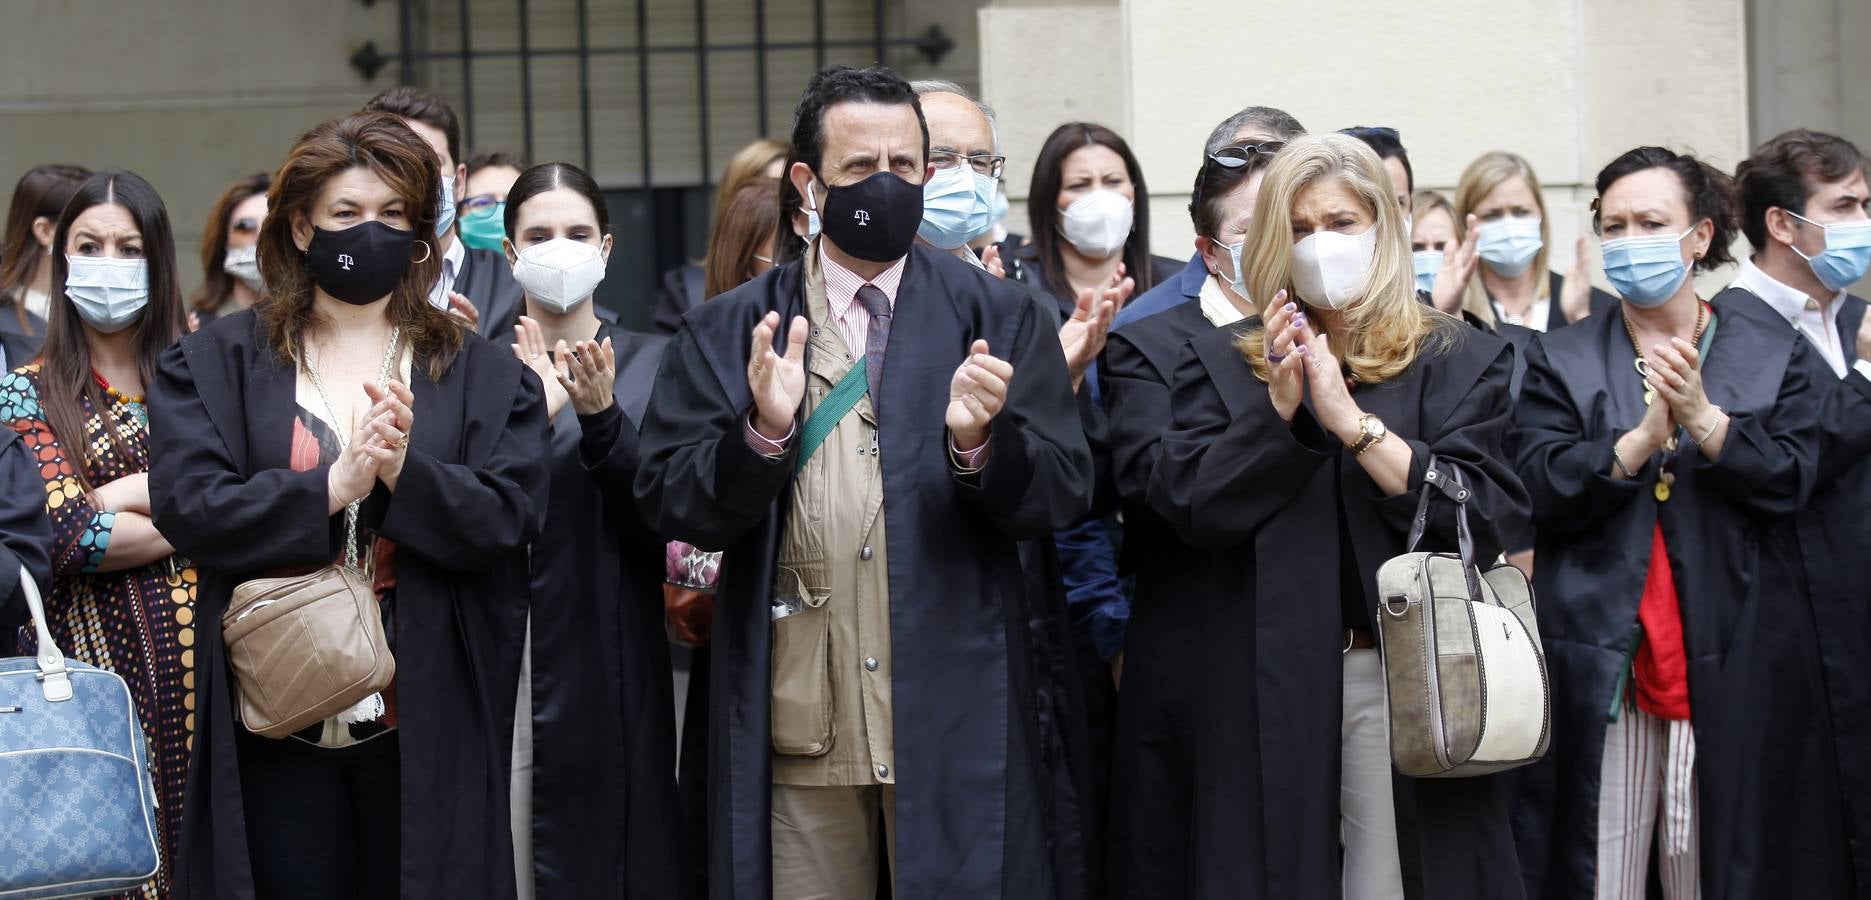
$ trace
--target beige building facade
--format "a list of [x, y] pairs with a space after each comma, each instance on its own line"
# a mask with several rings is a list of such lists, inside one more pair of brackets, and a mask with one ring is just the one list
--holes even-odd
[[[1587, 233], [1595, 172], [1621, 152], [1648, 143], [1689, 151], [1729, 171], [1759, 141], [1797, 125], [1836, 131], [1871, 149], [1871, 54], [1871, 4], [1853, 0], [1444, 0], [1401, 5], [1385, 0], [1304, 0], [1250, 4], [1234, 0], [992, 0], [980, 12], [982, 88], [1000, 112], [1016, 229], [1022, 224], [1030, 161], [1053, 126], [1076, 118], [1104, 123], [1127, 135], [1151, 186], [1152, 249], [1182, 259], [1194, 252], [1186, 205], [1205, 137], [1214, 124], [1247, 104], [1282, 107], [1315, 131], [1377, 124], [1398, 128], [1411, 155], [1419, 187], [1451, 191], [1465, 165], [1485, 151], [1506, 149], [1526, 156], [1543, 181], [1553, 239], [1552, 265], [1562, 270], [1573, 260], [1577, 236]], [[1712, 273], [1707, 286], [1724, 284], [1728, 273]]]

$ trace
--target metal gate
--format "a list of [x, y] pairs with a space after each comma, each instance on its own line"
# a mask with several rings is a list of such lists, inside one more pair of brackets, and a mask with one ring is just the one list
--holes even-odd
[[955, 45], [938, 25], [914, 37], [891, 37], [889, 0], [398, 0], [399, 33], [392, 42], [367, 41], [349, 61], [368, 82], [390, 70], [398, 83], [426, 86], [447, 98], [463, 122], [463, 156], [480, 149], [520, 151], [530, 162], [575, 161], [604, 186], [615, 239], [610, 271], [597, 300], [619, 311], [627, 325], [641, 325], [660, 273], [703, 255], [717, 169], [736, 149], [757, 136], [788, 137], [791, 107], [809, 72], [833, 63], [866, 64], [914, 55], [936, 65]]

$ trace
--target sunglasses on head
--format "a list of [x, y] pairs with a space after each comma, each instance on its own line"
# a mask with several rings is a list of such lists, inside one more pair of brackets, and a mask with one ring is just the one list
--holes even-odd
[[[1211, 163], [1218, 165], [1230, 170], [1238, 170], [1246, 166], [1255, 155], [1262, 154], [1271, 157], [1286, 145], [1287, 141], [1273, 140], [1256, 143], [1239, 142], [1222, 148], [1206, 157], [1204, 167]], [[1202, 183], [1204, 179], [1198, 178], [1195, 194], [1193, 200], [1195, 208], [1199, 210], [1202, 205]]]

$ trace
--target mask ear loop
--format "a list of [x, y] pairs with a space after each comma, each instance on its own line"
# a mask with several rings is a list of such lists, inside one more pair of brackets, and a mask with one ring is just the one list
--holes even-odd
[[424, 246], [425, 254], [421, 259], [412, 260], [410, 264], [417, 265], [427, 262], [433, 254], [432, 249], [427, 241], [418, 240], [415, 242]]

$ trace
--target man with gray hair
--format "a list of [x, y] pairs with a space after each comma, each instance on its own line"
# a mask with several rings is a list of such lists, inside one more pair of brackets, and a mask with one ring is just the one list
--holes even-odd
[[[1212, 157], [1228, 145], [1244, 142], [1285, 142], [1305, 133], [1304, 127], [1291, 115], [1281, 109], [1251, 105], [1225, 119], [1212, 130], [1205, 144], [1204, 157]], [[1203, 283], [1209, 276], [1208, 268], [1198, 250], [1178, 277], [1160, 283], [1120, 310], [1112, 326], [1114, 330], [1144, 317], [1198, 297]]]

